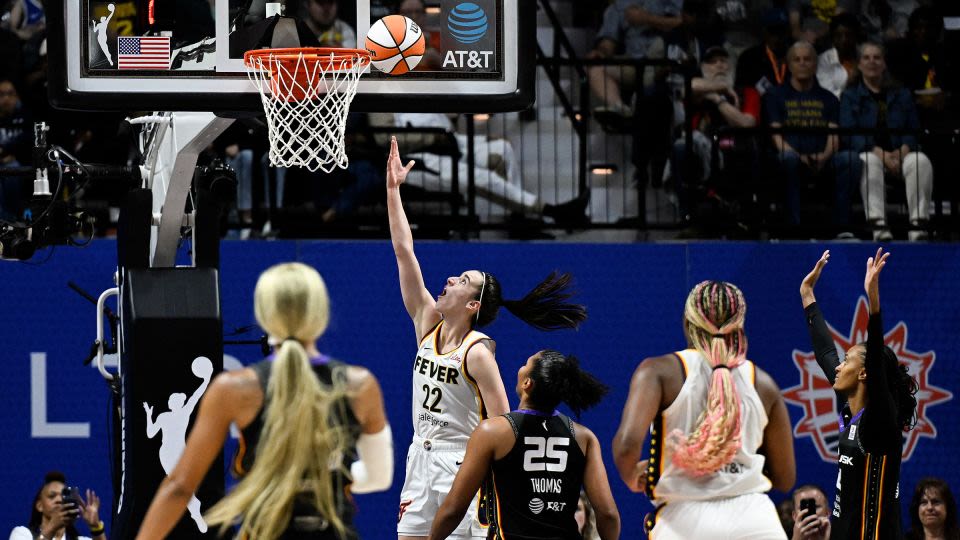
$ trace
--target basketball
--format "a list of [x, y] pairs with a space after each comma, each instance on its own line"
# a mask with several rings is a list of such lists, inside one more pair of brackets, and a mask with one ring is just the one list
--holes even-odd
[[212, 375], [213, 371], [212, 363], [208, 358], [201, 356], [193, 360], [191, 368], [194, 375], [203, 379], [207, 379]]
[[382, 18], [372, 25], [367, 34], [365, 46], [372, 56], [372, 64], [379, 70], [392, 75], [400, 75], [412, 70], [418, 65], [425, 51], [425, 37], [420, 27], [411, 19], [401, 15], [390, 15]]

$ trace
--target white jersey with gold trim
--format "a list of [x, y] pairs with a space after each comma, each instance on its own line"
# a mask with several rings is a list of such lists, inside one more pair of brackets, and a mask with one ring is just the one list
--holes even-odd
[[465, 363], [469, 348], [490, 337], [482, 333], [471, 330], [463, 338], [458, 346], [452, 350], [444, 352], [439, 351], [439, 338], [444, 326], [443, 320], [422, 338], [413, 366], [412, 411], [414, 434], [424, 439], [450, 443], [465, 443], [480, 421], [487, 416], [477, 384], [469, 375]]
[[662, 412], [655, 423], [660, 431], [652, 434], [662, 454], [656, 462], [655, 484], [651, 489], [652, 497], [657, 503], [687, 500], [708, 500], [769, 491], [772, 482], [762, 473], [765, 457], [758, 452], [768, 420], [764, 406], [755, 388], [756, 368], [752, 362], [746, 361], [731, 372], [740, 400], [741, 428], [741, 446], [732, 462], [715, 473], [697, 479], [672, 464], [672, 449], [662, 443], [675, 429], [687, 435], [693, 431], [700, 416], [707, 405], [707, 396], [712, 374], [712, 370], [705, 358], [696, 350], [689, 349], [675, 353], [682, 362], [687, 376], [674, 402]]

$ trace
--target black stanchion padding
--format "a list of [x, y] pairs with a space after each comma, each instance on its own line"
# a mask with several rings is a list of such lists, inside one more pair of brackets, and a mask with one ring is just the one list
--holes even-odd
[[[135, 269], [128, 269], [121, 289], [123, 351], [120, 362], [122, 393], [122, 444], [117, 450], [121, 469], [112, 535], [114, 539], [134, 538], [160, 483], [173, 468], [182, 452], [189, 429], [199, 410], [199, 402], [210, 381], [223, 368], [222, 327], [219, 297], [218, 271], [208, 268]], [[218, 457], [188, 506], [188, 511], [168, 537], [186, 540], [215, 537], [212, 533], [201, 533], [202, 515], [222, 496], [224, 487], [223, 459]]]

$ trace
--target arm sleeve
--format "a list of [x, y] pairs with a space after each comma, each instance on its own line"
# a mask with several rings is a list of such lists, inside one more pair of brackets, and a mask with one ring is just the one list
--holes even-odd
[[836, 375], [835, 370], [840, 363], [837, 349], [828, 329], [818, 304], [815, 302], [805, 309], [808, 329], [814, 349], [815, 356], [818, 364], [831, 384], [835, 382]]
[[900, 443], [900, 430], [898, 426], [896, 405], [888, 383], [889, 376], [883, 361], [883, 330], [881, 313], [870, 314], [868, 326], [865, 365], [867, 376], [866, 380], [868, 400], [861, 424], [861, 441], [866, 451], [886, 453], [895, 449]]
[[351, 487], [351, 492], [361, 494], [388, 490], [392, 483], [394, 462], [393, 456], [392, 431], [388, 423], [381, 431], [373, 434], [360, 434], [356, 444], [359, 459], [351, 465], [351, 473], [353, 480]]

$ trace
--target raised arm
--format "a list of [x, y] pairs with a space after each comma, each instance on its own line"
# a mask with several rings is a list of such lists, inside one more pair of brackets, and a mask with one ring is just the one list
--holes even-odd
[[584, 489], [589, 500], [594, 509], [596, 516], [597, 529], [601, 540], [615, 540], [619, 538], [621, 526], [619, 513], [614, 499], [611, 490], [603, 461], [599, 442], [593, 432], [579, 424], [575, 427], [578, 441], [584, 439], [586, 449], [585, 453], [586, 463], [584, 474]]
[[774, 488], [784, 493], [788, 493], [796, 481], [796, 469], [792, 429], [790, 418], [778, 386], [770, 375], [757, 367], [756, 374], [756, 387], [765, 408], [768, 420], [764, 433], [762, 445], [759, 452], [766, 457], [765, 471]]
[[148, 438], [152, 438], [156, 435], [159, 430], [159, 425], [153, 421], [153, 407], [149, 405], [145, 402], [143, 402], [145, 413], [146, 411], [147, 425], [147, 434]]
[[861, 439], [866, 449], [885, 451], [890, 450], [900, 444], [900, 429], [897, 421], [898, 417], [893, 395], [889, 387], [889, 377], [884, 360], [883, 328], [880, 310], [879, 293], [879, 275], [890, 253], [883, 253], [883, 248], [878, 248], [875, 257], [871, 257], [867, 260], [864, 286], [869, 302], [869, 318], [866, 351], [864, 362], [867, 374], [866, 383], [868, 400], [862, 423]]
[[662, 385], [660, 371], [658, 365], [660, 358], [648, 358], [642, 362], [633, 375], [627, 400], [622, 415], [621, 422], [612, 444], [614, 461], [621, 478], [631, 491], [642, 492], [645, 487], [646, 472], [639, 466], [644, 440], [660, 405], [662, 397]]
[[488, 340], [474, 346], [469, 349], [466, 360], [466, 370], [470, 376], [476, 383], [489, 418], [510, 412], [510, 408], [504, 385], [494, 356], [492, 340]]
[[425, 286], [419, 263], [414, 252], [412, 233], [403, 206], [399, 191], [399, 187], [405, 180], [414, 163], [412, 159], [405, 167], [400, 159], [396, 138], [391, 137], [391, 146], [386, 168], [387, 188], [387, 210], [392, 243], [397, 261], [402, 298], [406, 309], [414, 323], [418, 342], [422, 337], [424, 332], [438, 322], [440, 317], [435, 308], [435, 301]]
[[473, 501], [496, 456], [498, 443], [510, 442], [507, 452], [513, 444], [513, 432], [505, 418], [497, 417], [481, 422], [470, 437], [465, 454], [450, 491], [436, 514], [427, 540], [444, 540], [455, 530]]
[[829, 261], [830, 252], [826, 249], [811, 271], [801, 282], [800, 293], [806, 316], [808, 329], [814, 349], [816, 359], [824, 374], [832, 385], [835, 381], [836, 374], [835, 370], [840, 362], [837, 350], [815, 298], [814, 289], [823, 269]]

